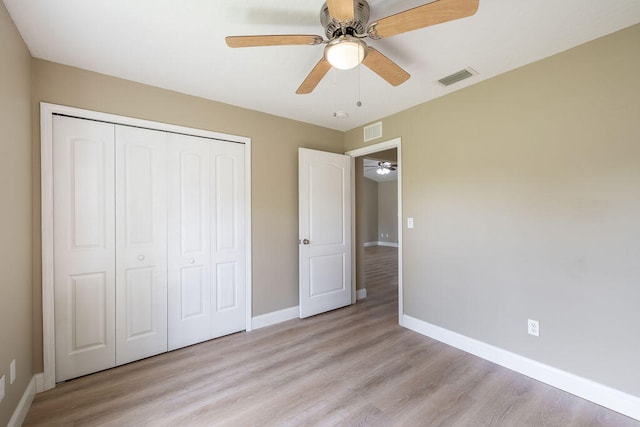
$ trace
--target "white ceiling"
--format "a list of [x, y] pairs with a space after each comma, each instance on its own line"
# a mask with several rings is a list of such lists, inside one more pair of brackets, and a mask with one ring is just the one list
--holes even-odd
[[376, 172], [378, 165], [379, 160], [367, 159], [363, 159], [364, 173], [365, 177], [378, 182], [397, 181], [397, 176], [398, 170], [392, 170], [389, 174], [381, 175]]
[[[412, 78], [401, 86], [393, 87], [365, 67], [348, 71], [330, 71], [311, 95], [296, 95], [295, 91], [322, 55], [323, 46], [286, 46], [232, 49], [226, 46], [224, 36], [231, 35], [273, 34], [324, 34], [318, 19], [323, 0], [3, 0], [33, 56], [48, 60], [339, 130], [347, 130], [386, 116], [640, 22], [640, 0], [480, 0], [479, 12], [473, 16], [377, 41], [366, 40], [409, 72]], [[423, 4], [427, 0], [369, 0], [373, 20]], [[434, 81], [466, 67], [473, 67], [478, 75], [447, 88], [441, 87]], [[333, 118], [334, 111], [347, 111], [349, 118]], [[357, 108], [359, 86], [362, 106]]]

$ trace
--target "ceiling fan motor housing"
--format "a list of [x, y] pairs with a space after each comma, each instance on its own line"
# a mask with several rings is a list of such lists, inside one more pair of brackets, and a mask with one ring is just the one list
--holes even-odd
[[355, 35], [362, 36], [366, 34], [366, 26], [369, 20], [370, 14], [370, 8], [368, 3], [364, 0], [356, 0], [354, 3], [354, 17], [353, 21], [343, 22], [336, 20], [330, 16], [328, 7], [326, 3], [322, 6], [320, 17], [321, 24], [325, 29], [325, 34], [328, 39], [331, 40], [343, 35]]

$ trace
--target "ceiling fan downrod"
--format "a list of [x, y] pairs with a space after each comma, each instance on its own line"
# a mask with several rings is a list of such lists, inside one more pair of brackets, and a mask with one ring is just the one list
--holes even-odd
[[321, 24], [325, 29], [325, 34], [328, 39], [332, 40], [340, 36], [348, 35], [359, 38], [363, 38], [367, 37], [367, 26], [370, 16], [370, 8], [366, 0], [356, 0], [354, 3], [354, 15], [352, 20], [345, 21], [341, 21], [331, 16], [329, 12], [329, 8], [326, 2], [321, 9], [320, 20]]

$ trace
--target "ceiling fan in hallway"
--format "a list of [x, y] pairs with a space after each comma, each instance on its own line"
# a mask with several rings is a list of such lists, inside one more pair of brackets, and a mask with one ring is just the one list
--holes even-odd
[[378, 161], [377, 164], [367, 165], [364, 166], [366, 172], [367, 169], [371, 170], [375, 169], [376, 173], [380, 175], [387, 175], [393, 171], [397, 170], [397, 164], [386, 161]]
[[379, 51], [365, 42], [365, 38], [376, 40], [473, 15], [478, 9], [479, 0], [437, 0], [369, 23], [370, 7], [366, 0], [327, 0], [320, 10], [320, 21], [325, 30], [326, 41], [319, 35], [264, 35], [230, 36], [226, 37], [226, 44], [232, 48], [287, 45], [311, 45], [326, 44], [323, 57], [317, 63], [297, 90], [297, 94], [310, 94], [326, 74], [333, 67], [345, 70], [353, 68], [362, 63], [393, 86], [399, 85], [409, 79], [411, 75]]

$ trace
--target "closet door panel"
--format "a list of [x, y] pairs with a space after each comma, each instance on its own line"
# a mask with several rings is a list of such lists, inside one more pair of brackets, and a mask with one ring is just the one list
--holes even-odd
[[167, 138], [165, 132], [116, 125], [116, 336], [117, 340], [116, 363], [122, 364], [167, 351]]
[[211, 180], [212, 209], [211, 220], [212, 266], [212, 324], [213, 336], [220, 336], [246, 329], [245, 284], [245, 194], [244, 145], [231, 143], [211, 142], [211, 163], [212, 167]]
[[115, 254], [114, 181], [114, 125], [60, 116], [55, 116], [53, 120], [54, 242], [54, 302], [56, 345], [56, 381], [62, 381], [115, 366]]
[[169, 267], [169, 350], [211, 339], [210, 226], [210, 182], [209, 147], [208, 141], [201, 138], [174, 134], [168, 136], [170, 149], [169, 160]]

